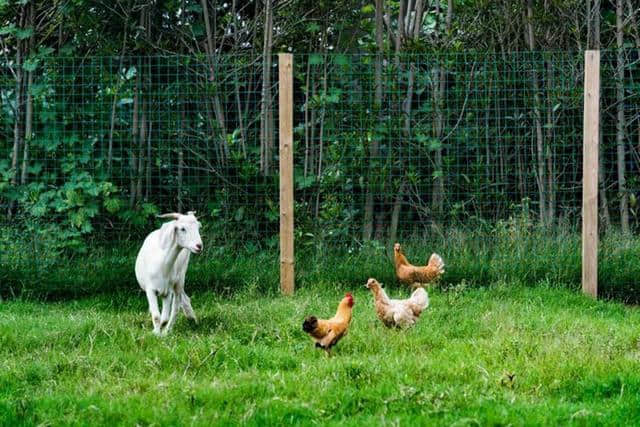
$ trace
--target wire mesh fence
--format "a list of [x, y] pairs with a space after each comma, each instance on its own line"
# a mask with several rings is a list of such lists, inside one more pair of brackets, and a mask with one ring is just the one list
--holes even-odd
[[601, 67], [601, 139], [600, 143], [601, 157], [601, 170], [599, 191], [600, 195], [600, 219], [604, 228], [614, 225], [627, 232], [638, 228], [638, 212], [637, 198], [640, 192], [640, 50], [636, 49], [627, 50], [607, 50], [602, 52]]
[[[490, 233], [496, 224], [516, 218], [527, 226], [562, 227], [578, 231], [581, 210], [583, 89], [583, 52], [558, 51], [497, 53], [471, 52], [390, 55], [313, 53], [294, 55], [294, 147], [295, 229], [298, 242], [321, 241], [333, 244], [374, 239], [385, 242], [421, 238], [450, 227], [484, 228]], [[56, 257], [64, 260], [65, 253], [134, 236], [135, 242], [152, 228], [156, 212], [196, 210], [215, 238], [271, 247], [277, 257], [278, 211], [277, 59], [219, 54], [216, 58], [178, 56], [54, 58], [20, 64], [0, 59], [0, 212], [2, 253], [11, 254], [19, 233], [56, 236]], [[637, 50], [603, 51], [600, 209], [605, 225], [636, 227], [640, 134], [640, 69]]]
[[578, 52], [519, 52], [506, 54], [462, 53], [399, 56], [390, 61], [371, 55], [354, 56], [313, 54], [297, 58], [303, 93], [303, 110], [298, 113], [297, 190], [303, 215], [298, 214], [299, 221], [333, 235], [396, 240], [396, 236], [420, 235], [436, 226], [456, 224], [490, 224], [523, 212], [534, 221], [550, 224], [568, 220], [573, 224], [579, 219], [582, 145], [582, 101], [583, 55]]
[[213, 59], [186, 57], [125, 57], [53, 58], [31, 67], [5, 63], [2, 69], [2, 150], [5, 155], [0, 163], [3, 178], [0, 196], [2, 217], [6, 220], [16, 217], [18, 222], [54, 222], [78, 244], [84, 236], [101, 233], [107, 240], [124, 231], [126, 235], [147, 225], [158, 212], [194, 210], [206, 217], [223, 238], [263, 238], [277, 233], [277, 128], [273, 124], [277, 117], [277, 61], [265, 68], [262, 58], [227, 55]]

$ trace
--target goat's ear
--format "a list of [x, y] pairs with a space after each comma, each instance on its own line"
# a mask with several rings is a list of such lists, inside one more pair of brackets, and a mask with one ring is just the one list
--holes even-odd
[[174, 240], [176, 235], [177, 226], [173, 222], [169, 222], [162, 225], [161, 229], [160, 238], [160, 245], [162, 249], [166, 249], [170, 247]]

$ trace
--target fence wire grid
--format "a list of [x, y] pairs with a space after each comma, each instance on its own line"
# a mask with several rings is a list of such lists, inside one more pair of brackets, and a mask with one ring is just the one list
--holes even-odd
[[[456, 224], [489, 224], [523, 214], [538, 224], [579, 224], [581, 201], [583, 101], [583, 52], [550, 52], [476, 53], [467, 52], [381, 57], [374, 54], [294, 54], [294, 143], [296, 232], [338, 240], [394, 239], [423, 235], [433, 228]], [[278, 58], [220, 55], [213, 59], [178, 56], [53, 58], [26, 68], [0, 59], [0, 151], [0, 213], [5, 229], [53, 226], [70, 246], [99, 235], [105, 241], [148, 231], [156, 212], [195, 210], [223, 239], [278, 243]], [[601, 214], [613, 225], [636, 227], [640, 137], [640, 68], [637, 50], [602, 51], [601, 197], [607, 199]]]
[[156, 213], [195, 210], [226, 239], [247, 238], [257, 239], [276, 233], [278, 228], [277, 124], [277, 59], [264, 72], [262, 59], [243, 56], [219, 56], [215, 63], [204, 58], [151, 56], [139, 57], [54, 58], [17, 78], [15, 68], [5, 62], [2, 75], [2, 151], [6, 154], [0, 162], [1, 182], [0, 200], [3, 218], [36, 223], [53, 218], [74, 237], [100, 233], [107, 239], [148, 227]]

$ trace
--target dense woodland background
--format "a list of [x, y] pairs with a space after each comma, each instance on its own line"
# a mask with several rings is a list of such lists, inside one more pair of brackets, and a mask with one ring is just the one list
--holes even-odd
[[633, 0], [495, 1], [491, 0], [261, 1], [160, 0], [94, 1], [0, 1], [0, 213], [5, 241], [20, 233], [45, 235], [54, 249], [80, 251], [96, 240], [112, 240], [148, 232], [156, 212], [196, 210], [219, 239], [275, 245], [278, 227], [277, 86], [277, 52], [293, 52], [295, 69], [295, 152], [297, 242], [386, 240], [439, 232], [449, 224], [490, 228], [506, 221], [529, 227], [576, 227], [580, 219], [581, 187], [583, 50], [602, 49], [601, 220], [604, 228], [616, 227], [627, 233], [637, 228], [637, 196], [640, 161], [640, 4]]

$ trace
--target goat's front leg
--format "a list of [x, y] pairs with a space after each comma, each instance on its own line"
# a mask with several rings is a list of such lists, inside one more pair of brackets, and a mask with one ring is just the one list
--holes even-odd
[[159, 310], [158, 306], [157, 295], [153, 289], [146, 290], [146, 295], [148, 300], [149, 308], [151, 315], [154, 328], [153, 329], [153, 333], [160, 336], [161, 328], [161, 319]]
[[167, 325], [169, 319], [171, 307], [171, 303], [173, 299], [172, 297], [173, 293], [169, 291], [162, 299], [162, 308], [161, 323], [160, 327], [163, 328]]

